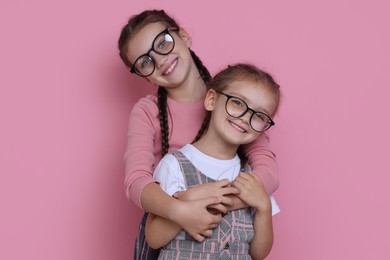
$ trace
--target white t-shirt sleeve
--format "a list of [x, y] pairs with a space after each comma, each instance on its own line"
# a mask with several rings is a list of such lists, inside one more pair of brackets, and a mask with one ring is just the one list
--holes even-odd
[[273, 195], [271, 193], [270, 198], [270, 199], [272, 210], [272, 216], [273, 216], [279, 213], [280, 211], [280, 209]]
[[183, 176], [180, 167], [179, 163], [173, 155], [167, 153], [159, 163], [156, 168], [153, 175], [154, 179], [158, 181], [160, 186], [168, 195], [172, 196], [176, 192], [186, 190]]

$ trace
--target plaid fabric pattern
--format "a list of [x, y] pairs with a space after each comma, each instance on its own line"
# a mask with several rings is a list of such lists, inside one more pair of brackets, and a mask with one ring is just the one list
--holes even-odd
[[135, 243], [134, 258], [134, 260], [157, 260], [160, 253], [160, 249], [153, 249], [148, 246], [145, 235], [145, 229], [148, 213], [145, 212], [140, 224], [137, 236]]
[[[208, 259], [212, 260], [217, 259], [231, 259], [242, 260], [251, 259], [249, 252], [249, 243], [254, 237], [253, 223], [250, 208], [232, 211], [225, 215], [219, 226], [213, 230], [213, 235], [200, 244], [186, 233], [186, 240], [173, 240], [161, 250], [159, 259], [169, 260], [170, 259], [182, 260], [195, 259]], [[171, 152], [179, 162], [186, 183], [187, 189], [198, 185], [215, 181], [202, 173], [179, 151]]]

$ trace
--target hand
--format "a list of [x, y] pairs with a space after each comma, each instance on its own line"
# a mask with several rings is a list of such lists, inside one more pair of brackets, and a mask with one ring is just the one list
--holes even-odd
[[206, 237], [210, 237], [212, 234], [212, 229], [218, 226], [222, 219], [221, 214], [212, 214], [206, 209], [214, 205], [221, 205], [223, 198], [214, 196], [207, 198], [189, 201], [181, 202], [180, 205], [174, 213], [175, 217], [174, 221], [177, 223], [195, 239], [199, 242], [202, 242]]
[[233, 208], [234, 200], [233, 196], [239, 194], [239, 190], [237, 188], [229, 186], [229, 181], [226, 179], [215, 182], [203, 184], [191, 188], [185, 191], [180, 192], [176, 192], [173, 196], [178, 199], [183, 201], [187, 201], [201, 199], [210, 197], [215, 196], [222, 197], [222, 200], [220, 204], [213, 204], [208, 207], [213, 214], [222, 213], [226, 213], [228, 207], [229, 209]]
[[[185, 191], [177, 192], [172, 196], [180, 200], [185, 201], [201, 199], [215, 196], [220, 197], [228, 195], [235, 195], [239, 194], [239, 189], [229, 186], [229, 180], [225, 179], [216, 182], [199, 185], [191, 188]], [[226, 200], [226, 202], [221, 202], [224, 203], [229, 204], [229, 200]]]
[[237, 188], [241, 191], [238, 197], [248, 205], [255, 208], [260, 211], [271, 210], [271, 205], [268, 194], [266, 192], [263, 184], [258, 176], [252, 173], [245, 173], [241, 172], [239, 176], [232, 182], [232, 186]]

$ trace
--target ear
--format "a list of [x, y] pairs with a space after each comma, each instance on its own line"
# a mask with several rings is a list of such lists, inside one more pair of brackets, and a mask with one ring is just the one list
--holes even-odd
[[204, 102], [204, 106], [207, 111], [213, 111], [215, 107], [216, 99], [216, 95], [217, 97], [215, 90], [211, 89], [206, 93], [206, 96]]
[[180, 37], [185, 43], [188, 48], [190, 48], [192, 45], [192, 38], [188, 32], [183, 28], [181, 27], [178, 33]]

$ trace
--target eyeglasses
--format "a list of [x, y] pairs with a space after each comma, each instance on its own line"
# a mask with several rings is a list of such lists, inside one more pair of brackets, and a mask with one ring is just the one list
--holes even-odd
[[131, 73], [135, 73], [142, 77], [148, 77], [154, 72], [155, 68], [155, 63], [154, 59], [150, 56], [150, 52], [153, 51], [158, 54], [162, 55], [166, 55], [172, 52], [175, 46], [175, 41], [173, 37], [170, 33], [170, 31], [178, 31], [179, 29], [175, 27], [168, 27], [156, 36], [153, 41], [151, 49], [146, 53], [138, 57], [134, 63], [130, 71]]
[[245, 101], [241, 99], [224, 93], [219, 91], [216, 92], [227, 97], [227, 100], [225, 105], [225, 109], [228, 115], [234, 118], [239, 118], [245, 115], [249, 111], [253, 112], [249, 120], [250, 125], [253, 130], [257, 132], [264, 132], [268, 130], [271, 126], [275, 125], [272, 119], [266, 114], [262, 112], [257, 112], [250, 108], [248, 106]]

